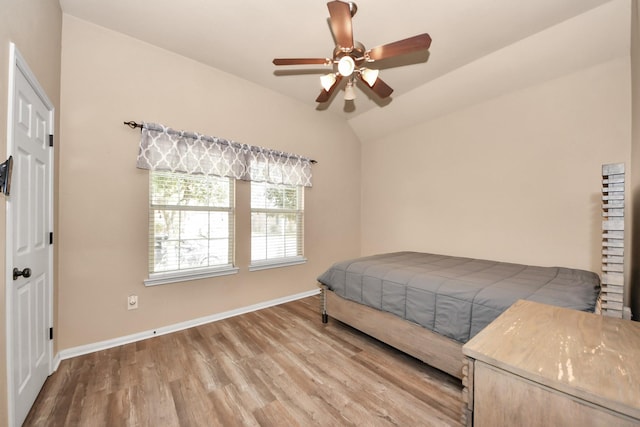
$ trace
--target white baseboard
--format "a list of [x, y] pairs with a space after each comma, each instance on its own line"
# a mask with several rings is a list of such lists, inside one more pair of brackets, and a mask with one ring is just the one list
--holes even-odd
[[51, 364], [50, 371], [49, 375], [50, 375], [57, 370], [61, 362], [60, 353], [57, 353], [54, 357]]
[[171, 325], [130, 335], [86, 345], [71, 348], [60, 351], [54, 358], [53, 366], [56, 371], [61, 361], [67, 359], [107, 349], [153, 337], [167, 334], [204, 324], [255, 311], [319, 294], [321, 290], [317, 289], [288, 296], [252, 305], [240, 308]]

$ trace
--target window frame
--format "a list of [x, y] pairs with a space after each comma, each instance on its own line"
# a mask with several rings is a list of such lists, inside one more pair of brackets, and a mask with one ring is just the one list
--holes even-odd
[[[304, 192], [305, 187], [300, 185], [275, 184], [267, 182], [261, 182], [251, 181], [250, 212], [251, 227], [250, 234], [251, 250], [249, 271], [254, 271], [298, 265], [306, 263], [307, 259], [304, 255]], [[296, 243], [297, 255], [275, 258], [270, 258], [258, 260], [253, 259], [254, 230], [253, 217], [253, 213], [278, 214], [295, 214], [297, 218]], [[282, 207], [275, 208], [259, 207], [254, 207], [254, 185], [264, 185], [266, 191], [269, 186], [280, 188], [285, 187], [296, 189], [296, 209], [289, 209]]]
[[[223, 178], [229, 180], [229, 207], [209, 206], [198, 206], [167, 204], [154, 204], [153, 181], [155, 174], [174, 175], [183, 175], [185, 174], [161, 171], [149, 171], [149, 189], [148, 212], [149, 224], [147, 248], [148, 266], [148, 278], [144, 280], [145, 286], [152, 286], [226, 275], [236, 274], [239, 270], [234, 264], [236, 239], [235, 226], [235, 215], [236, 183], [233, 178]], [[229, 226], [229, 263], [217, 266], [195, 267], [159, 272], [152, 271], [152, 264], [154, 260], [152, 253], [155, 249], [155, 240], [153, 212], [159, 209], [187, 212], [228, 212], [230, 221]], [[212, 241], [211, 237], [205, 240]]]

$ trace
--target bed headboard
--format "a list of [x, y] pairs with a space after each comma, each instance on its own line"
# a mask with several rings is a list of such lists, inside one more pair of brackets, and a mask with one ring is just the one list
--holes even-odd
[[602, 213], [603, 217], [602, 226], [602, 270], [601, 281], [602, 287], [600, 299], [602, 314], [611, 317], [631, 319], [630, 308], [624, 306], [625, 283], [624, 276], [624, 224], [625, 190], [625, 172], [624, 163], [602, 164]]

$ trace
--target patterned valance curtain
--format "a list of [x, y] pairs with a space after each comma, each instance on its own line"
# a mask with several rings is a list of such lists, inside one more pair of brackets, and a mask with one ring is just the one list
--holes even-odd
[[302, 156], [234, 142], [220, 138], [203, 135], [197, 133], [175, 130], [159, 124], [151, 123], [142, 123], [142, 133], [136, 167], [143, 169], [195, 174], [213, 175], [249, 181], [256, 181], [312, 187], [312, 176], [311, 159]]

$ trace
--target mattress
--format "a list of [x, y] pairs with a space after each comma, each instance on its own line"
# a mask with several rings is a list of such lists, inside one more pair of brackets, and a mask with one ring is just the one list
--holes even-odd
[[583, 270], [559, 267], [540, 267], [484, 260], [414, 252], [397, 252], [359, 258], [336, 263], [318, 277], [318, 281], [343, 298], [394, 314], [461, 343], [468, 341], [517, 300], [522, 299], [589, 312], [594, 312], [600, 289], [600, 281], [597, 274]]

